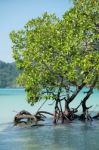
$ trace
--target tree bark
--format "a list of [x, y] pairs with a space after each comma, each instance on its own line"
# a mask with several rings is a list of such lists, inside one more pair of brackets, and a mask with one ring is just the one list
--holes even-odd
[[82, 110], [83, 112], [81, 116], [80, 117], [81, 120], [85, 120], [85, 119], [89, 120], [92, 119], [90, 115], [88, 113], [88, 109], [92, 107], [93, 106], [88, 107], [86, 106], [86, 102], [93, 92], [93, 90], [96, 84], [98, 77], [96, 76], [95, 80], [94, 80], [92, 85], [91, 85], [89, 90], [86, 95], [82, 101]]
[[65, 99], [65, 109], [64, 113], [69, 120], [72, 120], [74, 117], [74, 111], [72, 110], [70, 110], [69, 104], [71, 103], [78, 94], [82, 89], [85, 85], [86, 84], [82, 82], [81, 85], [77, 86], [79, 85], [76, 85], [77, 87], [73, 94], [70, 96], [69, 93], [69, 89], [66, 89], [67, 95], [67, 99]]

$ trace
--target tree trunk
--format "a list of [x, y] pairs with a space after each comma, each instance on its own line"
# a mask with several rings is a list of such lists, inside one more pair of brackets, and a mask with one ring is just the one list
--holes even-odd
[[64, 116], [65, 120], [69, 120], [69, 121], [73, 120], [74, 116], [73, 118], [74, 114], [72, 110], [71, 110], [69, 106], [70, 102], [65, 100], [65, 107]]
[[93, 92], [93, 90], [96, 84], [97, 80], [98, 77], [96, 75], [96, 77], [92, 85], [91, 85], [89, 90], [86, 95], [82, 101], [82, 110], [83, 112], [81, 116], [80, 117], [81, 120], [86, 120], [84, 119], [88, 120], [92, 120], [91, 116], [88, 114], [88, 109], [92, 107], [93, 106], [88, 107], [86, 106], [86, 102]]
[[82, 89], [86, 84], [84, 83], [80, 84], [82, 85], [77, 86], [77, 89], [76, 90], [69, 99], [68, 98], [69, 103], [73, 101], [74, 99]]
[[77, 87], [73, 94], [70, 96], [69, 93], [69, 88], [66, 88], [67, 95], [67, 99], [65, 99], [65, 109], [64, 113], [66, 117], [70, 120], [73, 120], [74, 118], [74, 111], [72, 110], [70, 110], [69, 104], [71, 103], [78, 94], [82, 89], [85, 85], [86, 84], [82, 82], [82, 84], [78, 86]]
[[60, 111], [58, 105], [58, 100], [56, 100], [55, 109], [54, 118], [54, 122], [53, 120], [54, 124], [58, 124], [57, 123], [59, 119], [59, 115]]

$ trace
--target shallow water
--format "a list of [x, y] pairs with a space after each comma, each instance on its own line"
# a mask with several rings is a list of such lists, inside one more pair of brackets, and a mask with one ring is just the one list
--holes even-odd
[[[51, 118], [49, 118], [44, 122], [45, 126], [33, 127], [17, 127], [13, 126], [13, 120], [14, 116], [16, 113], [15, 111], [19, 112], [20, 110], [25, 109], [33, 113], [39, 108], [42, 102], [39, 103], [32, 107], [26, 102], [26, 95], [23, 89], [1, 89], [0, 92], [0, 150], [99, 150], [99, 121], [93, 121], [92, 123], [88, 122], [84, 123], [79, 121], [75, 121], [71, 123], [68, 123], [64, 125], [58, 125], [56, 126], [52, 124], [52, 122]], [[97, 103], [97, 107], [93, 107], [98, 110], [99, 100], [98, 102], [99, 95], [99, 91], [95, 89], [95, 94], [90, 98], [89, 105], [93, 104], [96, 105]], [[53, 108], [54, 107], [47, 105], [51, 102], [49, 102], [41, 109], [46, 109], [46, 110], [50, 109], [52, 112]], [[75, 101], [77, 101], [76, 105], [80, 100], [82, 93], [81, 93]]]
[[1, 131], [0, 132], [0, 150], [99, 150], [99, 121], [97, 121], [90, 124], [91, 123], [74, 122], [69, 124], [63, 125], [59, 125], [55, 126], [50, 124], [45, 125], [47, 126], [35, 127], [30, 127], [24, 128], [14, 127], [12, 123], [1, 125], [0, 126], [1, 129], [4, 125], [5, 127], [6, 128]]

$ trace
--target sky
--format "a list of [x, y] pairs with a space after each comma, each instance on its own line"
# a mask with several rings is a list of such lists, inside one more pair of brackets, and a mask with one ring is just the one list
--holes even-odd
[[9, 33], [13, 30], [17, 30], [22, 29], [27, 22], [33, 18], [35, 18], [39, 16], [42, 16], [43, 13], [47, 11], [49, 13], [55, 13], [58, 17], [62, 17], [62, 16], [66, 10], [69, 10], [72, 5], [71, 0], [0, 0], [0, 60], [7, 62], [13, 62], [14, 60], [12, 56], [12, 51], [11, 47], [12, 45], [11, 41], [9, 37]]

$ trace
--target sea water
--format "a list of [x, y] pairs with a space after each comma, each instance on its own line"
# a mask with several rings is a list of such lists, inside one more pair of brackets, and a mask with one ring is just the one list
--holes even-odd
[[[25, 89], [0, 89], [0, 150], [99, 150], [99, 121], [85, 122], [85, 123], [78, 121], [73, 121], [72, 123], [68, 123], [64, 125], [53, 125], [52, 120], [50, 117], [47, 121], [44, 122], [45, 126], [35, 127], [16, 127], [13, 125], [13, 121], [15, 114], [24, 109], [32, 113], [35, 113], [39, 108], [42, 105], [43, 101], [40, 102], [33, 106], [31, 106], [27, 103], [26, 98], [26, 94], [24, 90]], [[99, 91], [95, 88], [94, 92], [88, 101], [88, 106], [93, 105], [91, 111], [99, 111]], [[82, 91], [71, 105], [71, 107], [74, 107], [78, 105], [84, 95]], [[52, 106], [50, 101], [49, 101], [45, 103], [45, 104], [42, 108], [42, 110], [53, 111], [54, 107]], [[85, 92], [88, 89], [84, 89]]]

